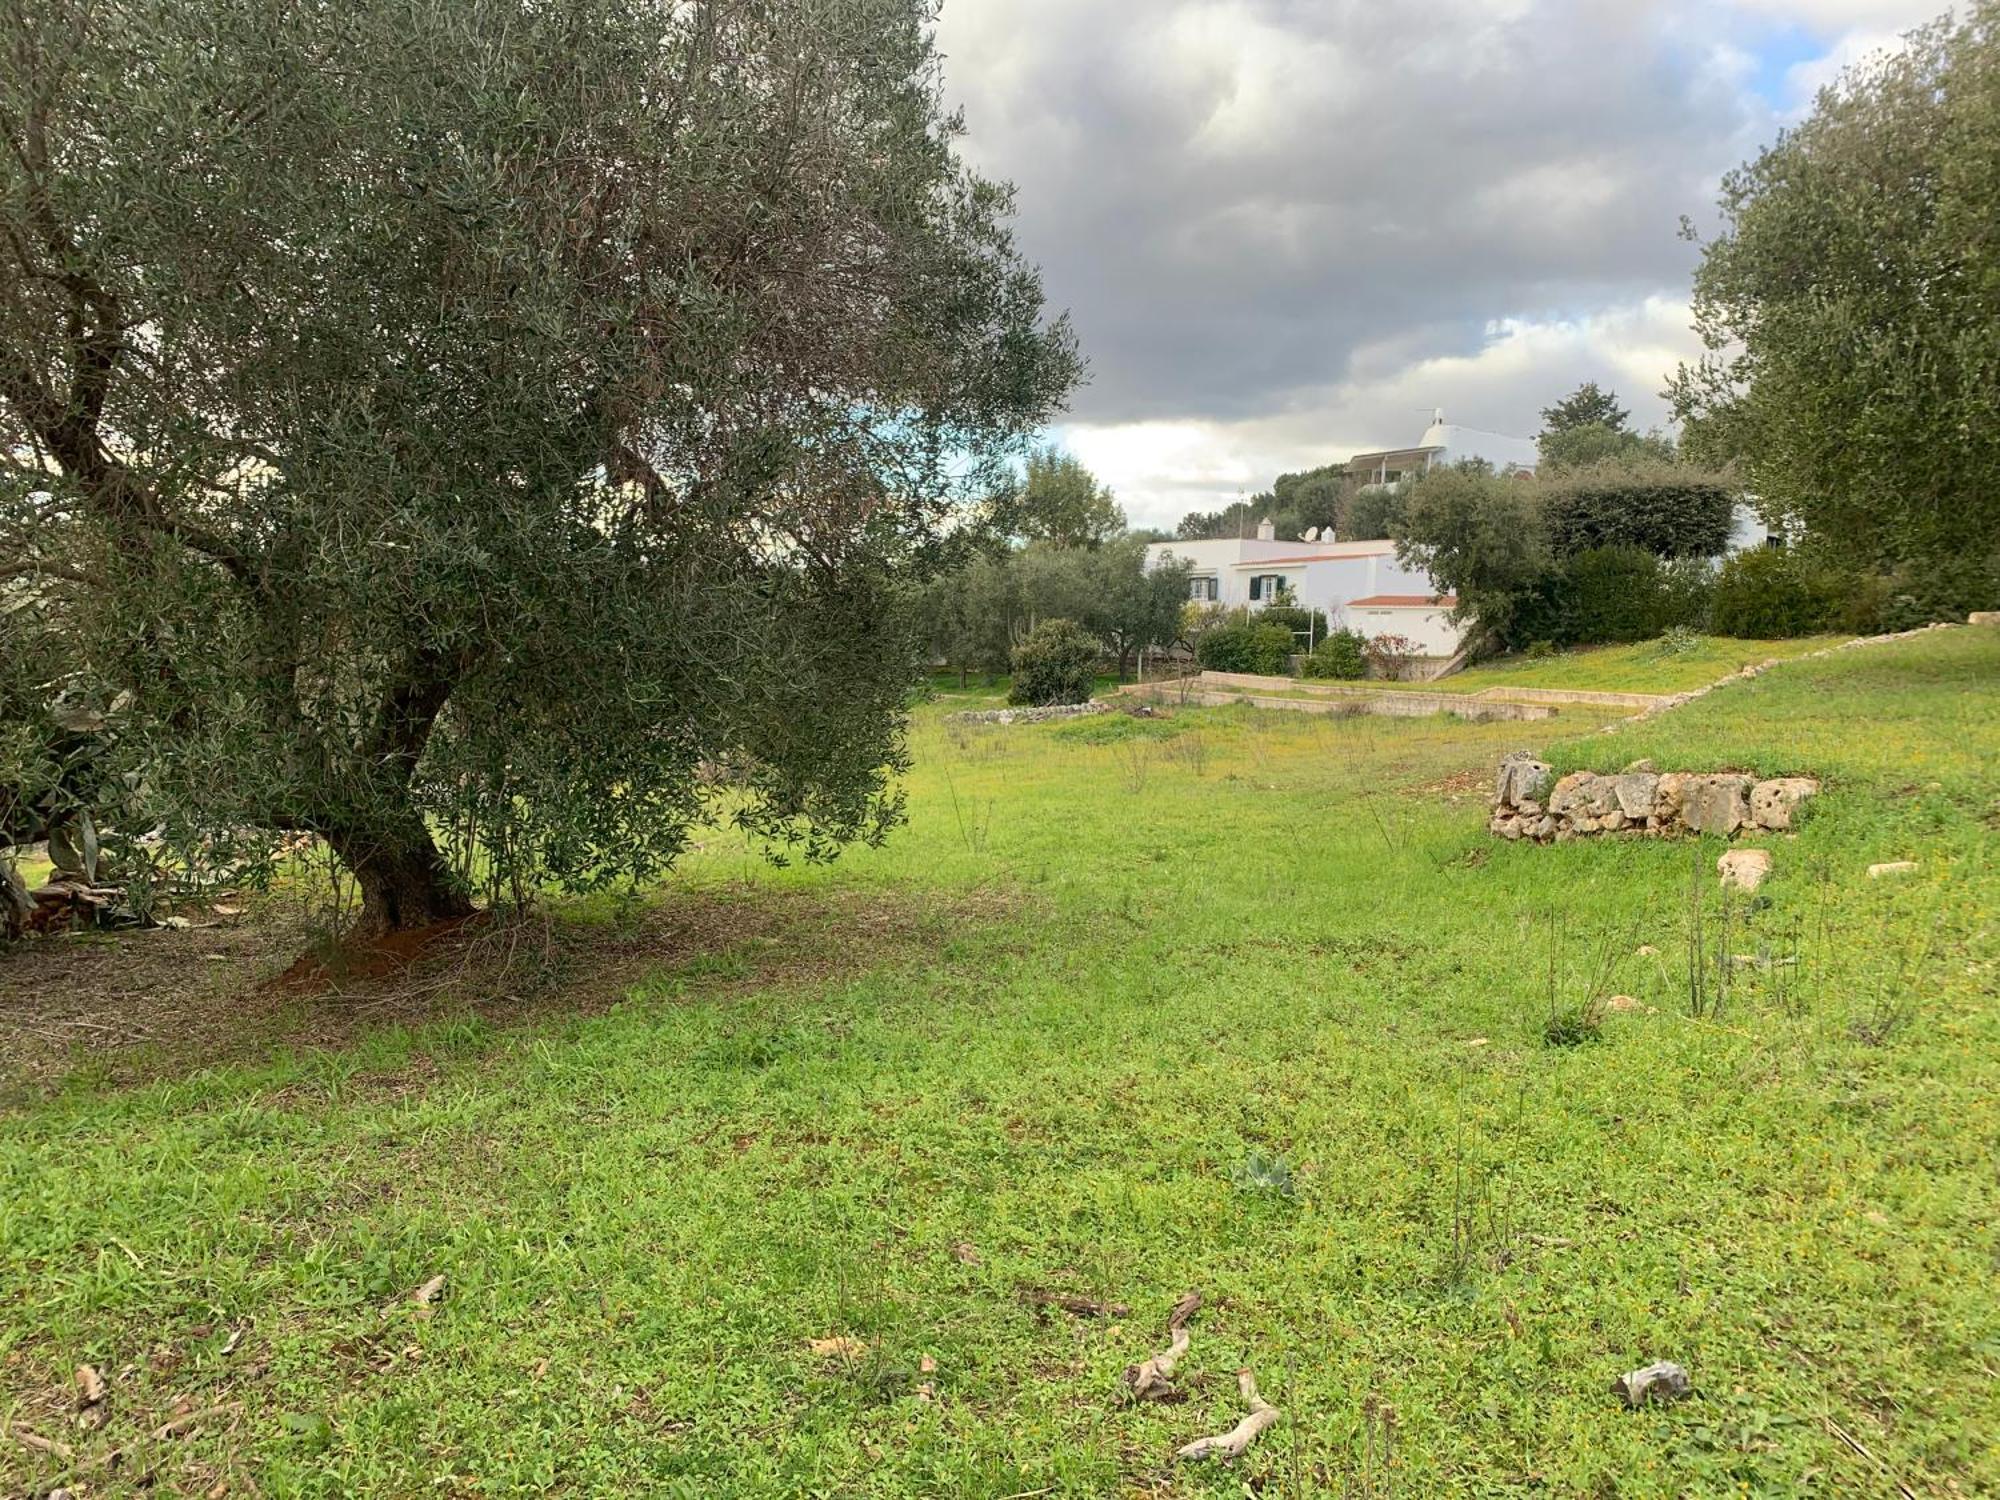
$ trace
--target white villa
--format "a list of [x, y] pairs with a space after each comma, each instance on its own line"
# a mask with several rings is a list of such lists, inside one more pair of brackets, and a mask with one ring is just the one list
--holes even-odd
[[1155, 543], [1148, 548], [1149, 567], [1173, 557], [1191, 563], [1189, 594], [1194, 601], [1259, 609], [1287, 594], [1299, 607], [1324, 611], [1331, 629], [1351, 628], [1369, 637], [1392, 634], [1410, 638], [1424, 656], [1449, 657], [1458, 650], [1460, 630], [1447, 619], [1456, 599], [1438, 595], [1428, 576], [1399, 564], [1393, 541], [1321, 542], [1279, 541], [1269, 520], [1259, 525], [1257, 538]]

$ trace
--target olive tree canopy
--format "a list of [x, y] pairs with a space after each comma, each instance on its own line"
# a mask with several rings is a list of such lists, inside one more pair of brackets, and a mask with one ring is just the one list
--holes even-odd
[[388, 930], [465, 910], [465, 877], [585, 883], [658, 872], [714, 801], [772, 847], [817, 855], [888, 826], [913, 652], [889, 602], [948, 551], [955, 509], [999, 482], [1001, 462], [1055, 411], [1080, 371], [1066, 324], [1043, 321], [1040, 283], [1005, 231], [1008, 191], [970, 174], [955, 154], [926, 0], [459, 0], [341, 0], [0, 0], [0, 451], [12, 549], [0, 569], [60, 612], [81, 672], [105, 697], [129, 691], [126, 731], [170, 838], [206, 848], [250, 830], [321, 835], [359, 878], [367, 923]]
[[1993, 399], [2000, 375], [2000, 33], [2000, 3], [1977, 0], [1960, 13], [1912, 34], [1905, 49], [1862, 65], [1820, 95], [1810, 116], [1724, 182], [1721, 235], [1705, 246], [1694, 289], [1695, 322], [1709, 352], [1676, 376], [1669, 391], [1687, 448], [1698, 461], [1739, 461], [1742, 479], [1768, 514], [1846, 565], [1952, 571], [1961, 581], [1959, 607], [1982, 607], [2000, 581], [2000, 426]]

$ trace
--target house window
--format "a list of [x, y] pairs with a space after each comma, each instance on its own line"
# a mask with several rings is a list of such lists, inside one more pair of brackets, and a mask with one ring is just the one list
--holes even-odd
[[1218, 599], [1218, 579], [1213, 576], [1194, 576], [1189, 578], [1189, 599], [1197, 601], [1212, 602]]
[[1286, 579], [1284, 575], [1253, 575], [1250, 581], [1250, 599], [1254, 602], [1275, 602], [1286, 588]]

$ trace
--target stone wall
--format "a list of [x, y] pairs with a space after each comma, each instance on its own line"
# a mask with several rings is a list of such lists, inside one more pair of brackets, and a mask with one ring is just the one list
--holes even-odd
[[1491, 832], [1512, 841], [1563, 842], [1575, 837], [1608, 834], [1661, 837], [1687, 832], [1730, 837], [1742, 831], [1789, 831], [1820, 784], [1810, 778], [1790, 777], [1763, 780], [1737, 773], [1657, 772], [1649, 762], [1637, 762], [1617, 774], [1575, 772], [1558, 779], [1550, 766], [1525, 751], [1504, 758], [1497, 769]]
[[1013, 707], [991, 710], [958, 712], [945, 716], [948, 723], [985, 724], [1021, 724], [1088, 716], [1111, 712], [1112, 705], [1093, 700], [1081, 704]]

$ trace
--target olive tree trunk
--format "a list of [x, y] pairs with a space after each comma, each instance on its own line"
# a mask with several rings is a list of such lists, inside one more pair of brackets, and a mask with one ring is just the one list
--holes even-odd
[[394, 836], [339, 830], [328, 832], [327, 843], [356, 879], [363, 903], [359, 931], [362, 936], [379, 937], [471, 915], [471, 903], [452, 875], [428, 830], [417, 820]]

